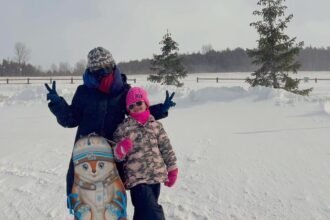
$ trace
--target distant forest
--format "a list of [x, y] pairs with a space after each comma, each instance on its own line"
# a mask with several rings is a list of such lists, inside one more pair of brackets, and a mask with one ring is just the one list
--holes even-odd
[[[188, 73], [200, 73], [233, 72], [253, 72], [257, 67], [251, 64], [251, 58], [249, 58], [245, 50], [241, 48], [237, 48], [232, 50], [229, 49], [221, 51], [216, 51], [212, 50], [203, 53], [181, 54], [182, 60], [188, 71]], [[64, 75], [69, 76], [78, 75], [82, 75], [85, 67], [85, 64], [81, 61], [76, 64], [74, 68], [69, 68], [69, 64], [60, 64], [58, 68], [52, 68], [52, 70], [43, 70], [39, 67], [34, 66], [31, 64], [18, 63], [14, 61], [7, 60], [3, 60], [0, 66], [0, 76], [39, 76]], [[301, 50], [297, 59], [302, 65], [300, 69], [302, 71], [330, 71], [330, 47], [324, 48], [306, 47]], [[123, 72], [127, 74], [150, 74], [150, 59], [144, 59], [139, 61], [138, 60], [119, 63], [118, 65]]]
[[[228, 49], [221, 51], [216, 51], [212, 50], [206, 53], [181, 54], [183, 63], [186, 67], [189, 73], [195, 73], [238, 72], [252, 72], [257, 68], [252, 63], [252, 59], [247, 54], [245, 49], [237, 48], [233, 50]], [[330, 71], [330, 47], [326, 48], [322, 48], [306, 47], [301, 50], [297, 59], [302, 65], [300, 69], [302, 71]], [[146, 59], [139, 61], [132, 61], [119, 64], [120, 68], [127, 74], [143, 74], [150, 73], [150, 59]]]

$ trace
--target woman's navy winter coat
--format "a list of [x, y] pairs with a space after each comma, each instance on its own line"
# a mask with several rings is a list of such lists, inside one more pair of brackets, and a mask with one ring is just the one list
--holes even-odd
[[[50, 102], [48, 105], [52, 113], [56, 116], [58, 123], [64, 127], [72, 128], [78, 126], [75, 141], [81, 137], [94, 132], [108, 139], [112, 140], [112, 136], [118, 125], [122, 122], [125, 117], [126, 111], [126, 96], [130, 86], [125, 82], [120, 92], [114, 95], [104, 93], [95, 88], [89, 88], [85, 85], [78, 86], [73, 98], [70, 106], [62, 97], [60, 102], [54, 103]], [[74, 166], [71, 157], [69, 168], [67, 175], [67, 195], [71, 194], [72, 187], [74, 179]], [[158, 104], [150, 107], [151, 114], [157, 119], [167, 117], [167, 113], [162, 113], [161, 108], [162, 104]]]

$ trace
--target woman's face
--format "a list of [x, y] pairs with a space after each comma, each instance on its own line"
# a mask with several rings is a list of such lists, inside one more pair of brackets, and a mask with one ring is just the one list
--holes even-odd
[[146, 111], [147, 107], [147, 106], [144, 101], [139, 101], [137, 102], [132, 104], [128, 107], [130, 112], [133, 113], [138, 113]]
[[89, 71], [90, 74], [94, 76], [94, 77], [97, 81], [101, 82], [103, 78], [109, 76], [111, 73], [112, 75], [113, 70], [109, 67], [105, 67], [97, 70], [91, 71], [93, 72]]

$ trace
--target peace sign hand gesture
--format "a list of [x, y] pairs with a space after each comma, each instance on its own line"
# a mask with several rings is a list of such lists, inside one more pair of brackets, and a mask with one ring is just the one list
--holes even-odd
[[173, 107], [177, 104], [173, 101], [172, 100], [175, 94], [175, 92], [171, 93], [171, 95], [169, 95], [169, 93], [166, 89], [166, 97], [162, 107], [162, 111], [164, 112], [168, 112], [169, 108]]
[[50, 88], [50, 86], [46, 83], [45, 82], [45, 86], [48, 91], [47, 98], [47, 100], [50, 100], [50, 102], [55, 103], [59, 102], [61, 99], [61, 97], [57, 94], [56, 87], [56, 81], [53, 81], [52, 86], [52, 88]]

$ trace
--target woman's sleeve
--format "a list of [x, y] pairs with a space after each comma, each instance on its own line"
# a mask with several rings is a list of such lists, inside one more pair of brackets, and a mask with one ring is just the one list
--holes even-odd
[[168, 116], [168, 112], [163, 112], [162, 109], [162, 105], [164, 104], [159, 103], [161, 104], [158, 104], [150, 106], [149, 111], [150, 109], [150, 113], [154, 116], [154, 118], [157, 120], [165, 118]]
[[71, 105], [68, 105], [66, 101], [62, 96], [59, 102], [55, 103], [49, 102], [48, 106], [50, 110], [55, 116], [57, 119], [58, 123], [64, 127], [68, 127], [70, 128], [78, 126], [80, 122], [82, 115], [82, 104], [80, 101], [80, 91], [79, 87], [78, 87], [73, 97]]
[[173, 148], [170, 142], [170, 140], [161, 123], [158, 124], [160, 124], [158, 140], [159, 145], [159, 149], [166, 165], [167, 166], [167, 170], [173, 170], [173, 169], [177, 168], [177, 159], [174, 152]]

